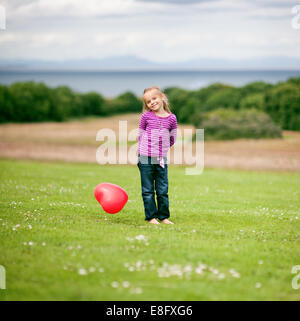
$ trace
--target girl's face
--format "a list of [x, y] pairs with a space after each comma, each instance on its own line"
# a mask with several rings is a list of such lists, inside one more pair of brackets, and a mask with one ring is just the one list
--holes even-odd
[[163, 100], [161, 94], [156, 90], [152, 90], [150, 91], [145, 93], [144, 98], [144, 100], [146, 104], [149, 109], [155, 111], [153, 112], [157, 112], [162, 109], [163, 109]]

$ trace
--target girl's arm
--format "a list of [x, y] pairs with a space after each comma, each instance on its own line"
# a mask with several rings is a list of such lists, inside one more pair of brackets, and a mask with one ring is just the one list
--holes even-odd
[[139, 126], [138, 140], [138, 144], [140, 144], [141, 138], [146, 129], [146, 125], [147, 125], [145, 113], [143, 113], [140, 119]]
[[174, 116], [173, 118], [172, 116], [172, 122], [170, 132], [170, 147], [174, 145], [176, 141], [177, 135], [177, 119], [175, 115]]

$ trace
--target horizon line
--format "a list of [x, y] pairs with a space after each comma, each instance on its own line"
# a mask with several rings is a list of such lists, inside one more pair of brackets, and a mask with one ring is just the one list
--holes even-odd
[[176, 69], [172, 68], [168, 69], [167, 68], [153, 69], [137, 69], [131, 68], [125, 69], [127, 68], [117, 69], [83, 69], [65, 68], [67, 69], [61, 68], [58, 69], [54, 68], [14, 68], [3, 68], [2, 69], [0, 65], [0, 71], [3, 72], [220, 72], [225, 71], [223, 72], [229, 71], [233, 72], [244, 71], [251, 71], [255, 72], [262, 71], [293, 71], [297, 72], [300, 71], [300, 67], [297, 69], [290, 67], [272, 68], [274, 67], [264, 68], [257, 67], [253, 68], [246, 68], [248, 67], [242, 68], [182, 68]]

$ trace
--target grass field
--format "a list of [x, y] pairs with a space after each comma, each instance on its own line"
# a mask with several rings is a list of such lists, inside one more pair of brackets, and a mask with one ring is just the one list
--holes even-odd
[[[176, 222], [174, 226], [164, 225], [154, 226], [145, 223], [139, 173], [137, 166], [104, 166], [89, 164], [76, 164], [30, 161], [0, 160], [1, 188], [0, 237], [0, 264], [6, 268], [6, 290], [0, 290], [0, 300], [300, 300], [300, 290], [292, 289], [292, 267], [300, 264], [300, 173], [237, 171], [206, 168], [201, 176], [185, 176], [183, 167], [169, 166], [169, 190], [171, 218]], [[129, 196], [129, 201], [121, 212], [114, 215], [106, 214], [94, 198], [93, 187], [102, 182], [115, 183], [125, 188]]]

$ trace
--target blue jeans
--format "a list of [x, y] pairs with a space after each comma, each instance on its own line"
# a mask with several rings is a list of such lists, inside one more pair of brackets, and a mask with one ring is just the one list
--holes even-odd
[[[169, 218], [170, 214], [169, 211], [168, 188], [167, 159], [168, 158], [164, 157], [164, 168], [160, 166], [159, 162], [156, 157], [138, 155], [138, 161], [137, 165], [139, 169], [141, 178], [142, 196], [144, 205], [145, 213], [145, 220], [150, 220], [154, 218], [161, 220]], [[157, 207], [155, 200], [155, 192], [156, 190], [157, 203]]]

